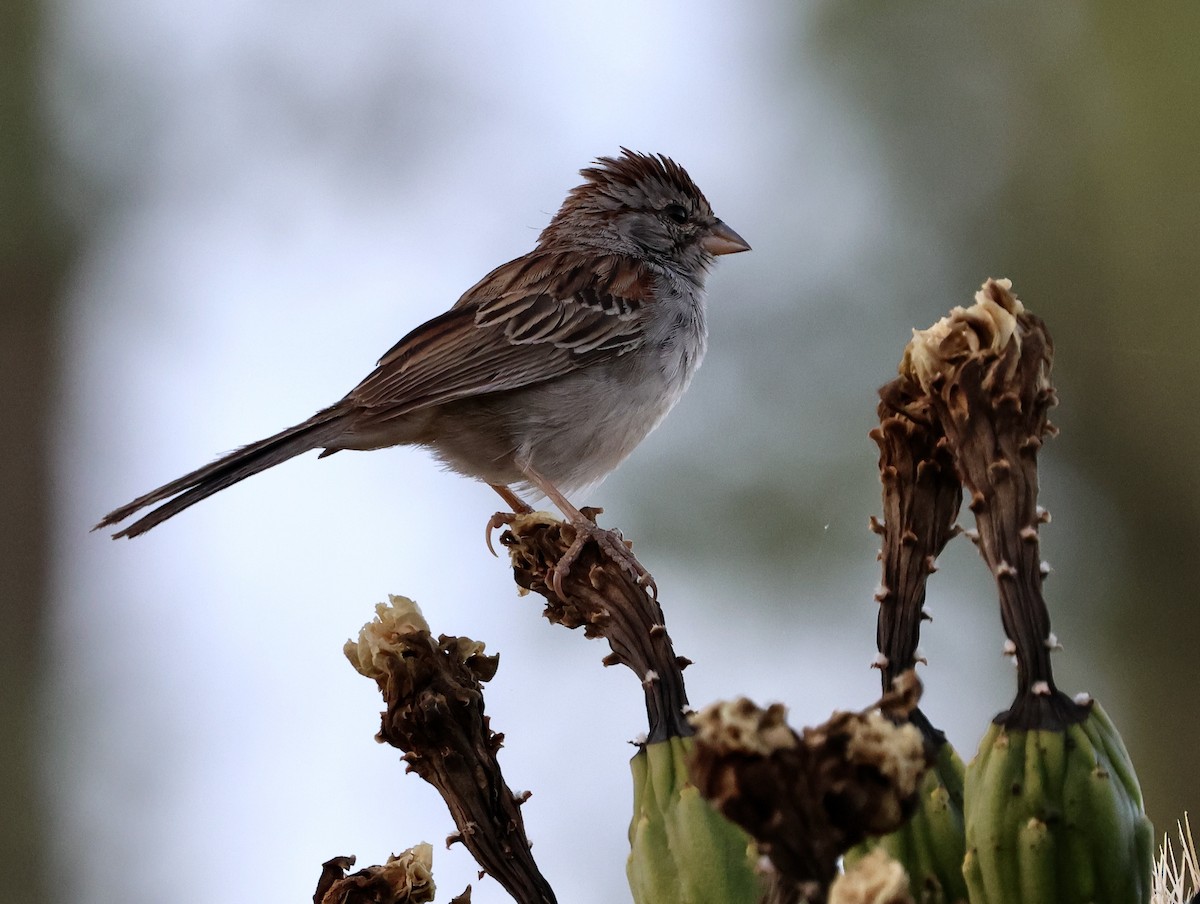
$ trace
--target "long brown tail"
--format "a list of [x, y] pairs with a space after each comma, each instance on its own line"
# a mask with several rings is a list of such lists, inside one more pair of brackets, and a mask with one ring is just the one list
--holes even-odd
[[341, 413], [335, 407], [321, 412], [308, 420], [272, 436], [235, 450], [212, 463], [158, 488], [109, 513], [92, 530], [100, 529], [115, 525], [142, 509], [164, 500], [170, 500], [115, 534], [113, 538], [138, 536], [196, 503], [242, 480], [306, 452], [325, 447], [345, 431]]

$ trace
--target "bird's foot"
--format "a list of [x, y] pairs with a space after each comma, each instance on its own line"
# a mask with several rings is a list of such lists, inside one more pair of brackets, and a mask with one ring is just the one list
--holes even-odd
[[646, 588], [657, 600], [657, 586], [652, 576], [632, 552], [631, 543], [625, 539], [619, 530], [602, 528], [596, 522], [596, 517], [604, 509], [593, 507], [585, 507], [579, 510], [579, 518], [571, 517], [569, 522], [574, 532], [574, 539], [551, 571], [551, 584], [559, 597], [565, 599], [562, 584], [587, 543], [591, 541], [596, 543], [601, 552], [633, 579], [639, 585]]
[[568, 577], [588, 542], [595, 542], [601, 554], [615, 564], [638, 585], [644, 587], [657, 600], [657, 586], [652, 576], [632, 552], [631, 545], [618, 530], [599, 527], [595, 519], [604, 510], [594, 507], [585, 507], [574, 512], [565, 522], [545, 512], [496, 512], [486, 525], [486, 537], [489, 550], [496, 554], [492, 543], [492, 534], [496, 529], [508, 527], [518, 536], [529, 527], [531, 521], [551, 525], [569, 525], [573, 536], [566, 549], [546, 574], [546, 580], [559, 598], [565, 600], [564, 581]]

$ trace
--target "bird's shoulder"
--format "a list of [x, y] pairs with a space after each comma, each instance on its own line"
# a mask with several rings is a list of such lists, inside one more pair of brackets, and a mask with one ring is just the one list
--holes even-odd
[[628, 257], [538, 250], [498, 267], [469, 289], [450, 310], [429, 320], [405, 336], [380, 359], [373, 373], [349, 394], [357, 404], [368, 406], [403, 401], [402, 408], [418, 407], [468, 395], [512, 389], [564, 375], [598, 361], [625, 354], [642, 346], [646, 339], [646, 313], [659, 294], [660, 276], [652, 267]]
[[627, 256], [585, 254], [576, 250], [537, 250], [495, 268], [460, 297], [451, 309], [413, 330], [379, 359], [379, 367], [415, 357], [425, 348], [446, 343], [465, 333], [500, 331], [514, 345], [545, 343], [579, 353], [605, 349], [623, 351], [638, 343], [641, 320], [660, 292], [661, 277], [651, 266]]
[[620, 317], [629, 317], [655, 298], [659, 276], [651, 264], [628, 255], [604, 254], [571, 248], [567, 249], [538, 249], [495, 268], [464, 293], [454, 305], [454, 309], [469, 308], [480, 312], [483, 321], [495, 316], [509, 305], [526, 298], [544, 296], [559, 302], [576, 304]]

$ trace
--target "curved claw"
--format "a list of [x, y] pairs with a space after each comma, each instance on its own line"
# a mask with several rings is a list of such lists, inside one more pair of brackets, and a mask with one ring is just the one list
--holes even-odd
[[507, 526], [512, 524], [515, 518], [515, 514], [500, 512], [496, 512], [491, 518], [485, 526], [485, 540], [487, 547], [494, 557], [499, 557], [492, 543], [492, 535], [495, 530], [501, 527]]

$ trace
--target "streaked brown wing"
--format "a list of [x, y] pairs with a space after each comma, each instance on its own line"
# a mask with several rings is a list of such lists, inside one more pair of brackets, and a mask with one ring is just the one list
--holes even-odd
[[375, 371], [348, 395], [348, 399], [388, 417], [469, 396], [514, 389], [557, 377], [590, 363], [627, 352], [643, 341], [640, 323], [646, 304], [654, 298], [652, 274], [627, 259], [605, 258], [598, 265], [577, 253], [534, 252], [498, 268], [465, 294], [452, 309], [409, 333], [381, 359]]

